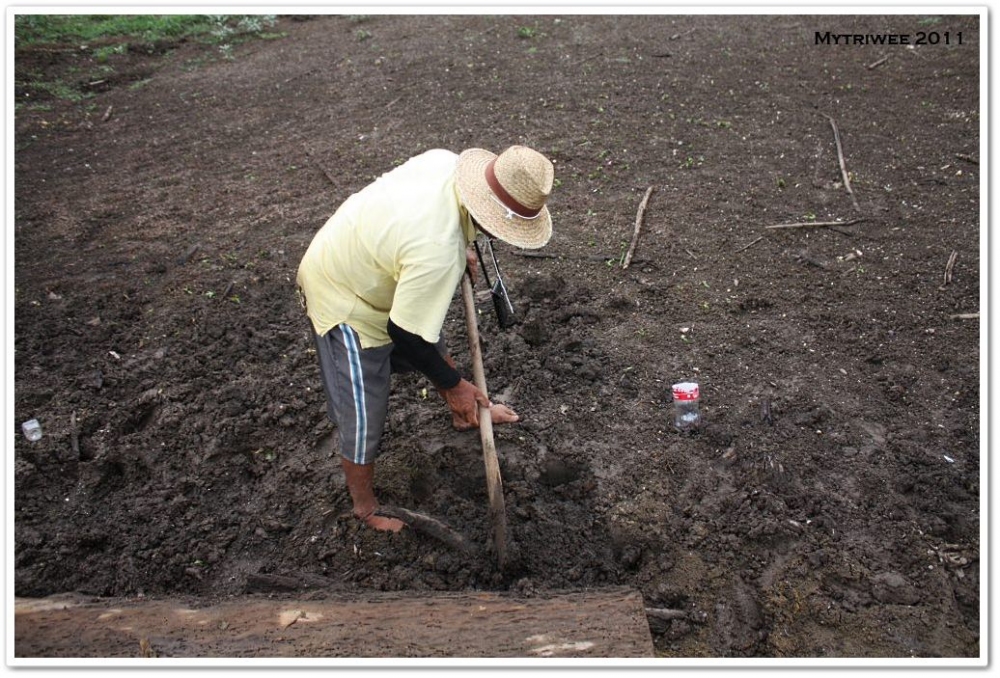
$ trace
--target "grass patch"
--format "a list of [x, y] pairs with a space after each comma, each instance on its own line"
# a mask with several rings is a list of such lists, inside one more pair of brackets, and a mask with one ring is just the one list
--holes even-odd
[[121, 15], [99, 14], [60, 15], [52, 14], [15, 14], [15, 47], [22, 48], [40, 44], [77, 45], [100, 41], [125, 41], [143, 43], [153, 43], [187, 38], [203, 40], [210, 43], [222, 43], [255, 37], [274, 38], [282, 35], [266, 32], [277, 21], [273, 15]]
[[[116, 59], [135, 49], [149, 54], [164, 53], [163, 45], [182, 40], [190, 40], [216, 46], [218, 58], [234, 59], [234, 46], [253, 39], [275, 39], [285, 35], [268, 31], [277, 23], [273, 15], [233, 15], [161, 14], [153, 15], [76, 14], [72, 15], [24, 13], [14, 15], [15, 51], [38, 46], [50, 51], [53, 46], [63, 49], [75, 65], [70, 65], [59, 77], [53, 70], [46, 76], [37, 73], [19, 74], [16, 86], [29, 97], [31, 93], [45, 95], [68, 101], [79, 101], [93, 94], [84, 87], [68, 84], [64, 77], [68, 75], [77, 83], [99, 80], [110, 76]], [[84, 66], [90, 73], [76, 75], [81, 54], [93, 60]]]
[[144, 42], [154, 42], [162, 40], [210, 35], [217, 24], [215, 18], [208, 15], [61, 15], [16, 14], [15, 19], [15, 42], [17, 47], [25, 47], [37, 44], [52, 44], [85, 43], [109, 38], [124, 37]]

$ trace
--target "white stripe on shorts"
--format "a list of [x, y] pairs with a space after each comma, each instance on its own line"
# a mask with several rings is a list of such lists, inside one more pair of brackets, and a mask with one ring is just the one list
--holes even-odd
[[349, 327], [345, 324], [341, 324], [339, 328], [342, 334], [347, 351], [351, 377], [352, 390], [355, 408], [356, 429], [355, 434], [355, 447], [353, 463], [360, 464], [365, 460], [367, 433], [367, 413], [365, 403], [365, 397], [363, 375], [361, 367], [359, 349], [355, 336]]

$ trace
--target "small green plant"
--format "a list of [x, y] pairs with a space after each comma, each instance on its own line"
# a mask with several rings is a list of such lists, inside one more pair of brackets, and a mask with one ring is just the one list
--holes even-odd
[[530, 39], [536, 37], [537, 33], [537, 27], [522, 26], [517, 29], [517, 36], [522, 39]]
[[239, 15], [235, 16], [225, 15], [214, 15], [210, 16], [212, 23], [209, 33], [217, 42], [222, 43], [230, 41], [236, 38], [261, 34], [265, 29], [275, 25], [277, 19], [272, 15]]
[[218, 15], [212, 15], [213, 26], [209, 32], [215, 41], [219, 43], [218, 48], [224, 59], [229, 60], [234, 60], [233, 46], [254, 36], [262, 34], [266, 28], [272, 27], [276, 22], [276, 18], [272, 15], [244, 15], [240, 16]]
[[368, 31], [364, 29], [358, 29], [355, 33], [356, 39], [360, 42], [362, 42], [372, 38], [372, 34]]
[[117, 45], [100, 47], [94, 50], [94, 58], [99, 62], [106, 62], [113, 55], [120, 55], [128, 53], [128, 43], [122, 43]]
[[52, 82], [35, 82], [31, 84], [38, 90], [47, 93], [55, 98], [73, 102], [80, 102], [93, 96], [93, 93], [86, 92], [82, 92], [78, 89], [60, 80]]
[[681, 165], [681, 169], [690, 169], [703, 164], [704, 160], [704, 156], [700, 155], [696, 157], [690, 156], [689, 155]]
[[253, 456], [262, 458], [268, 462], [273, 462], [277, 457], [277, 453], [273, 450], [262, 448], [253, 451]]

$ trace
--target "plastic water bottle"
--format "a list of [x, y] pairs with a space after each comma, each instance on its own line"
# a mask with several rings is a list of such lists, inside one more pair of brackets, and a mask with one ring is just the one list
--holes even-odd
[[33, 418], [22, 423], [22, 430], [26, 439], [32, 442], [39, 441], [42, 437], [42, 432], [40, 424], [38, 420]]
[[697, 428], [701, 422], [699, 403], [699, 385], [694, 382], [682, 382], [673, 384], [672, 389], [674, 405], [674, 426], [683, 432]]

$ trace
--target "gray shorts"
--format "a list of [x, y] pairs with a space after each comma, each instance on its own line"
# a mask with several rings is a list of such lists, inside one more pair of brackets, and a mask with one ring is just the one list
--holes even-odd
[[[387, 412], [391, 374], [395, 372], [410, 372], [415, 368], [396, 351], [393, 343], [378, 347], [362, 349], [356, 332], [346, 324], [341, 324], [321, 336], [315, 335], [323, 386], [326, 394], [328, 418], [337, 426], [342, 456], [355, 464], [372, 464], [379, 453], [379, 444], [384, 429]], [[443, 334], [437, 346], [440, 353], [445, 354], [445, 342]]]

